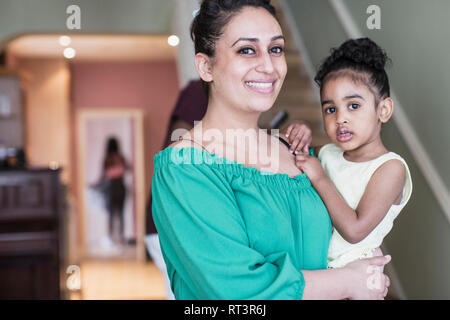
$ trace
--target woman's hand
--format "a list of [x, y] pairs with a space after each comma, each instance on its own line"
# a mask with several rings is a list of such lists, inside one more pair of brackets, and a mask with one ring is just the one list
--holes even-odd
[[309, 147], [312, 141], [312, 131], [309, 125], [304, 121], [298, 120], [293, 123], [288, 127], [285, 135], [288, 141], [291, 146], [290, 151], [297, 153], [303, 152], [304, 153], [309, 153]]
[[388, 292], [388, 289], [390, 285], [390, 279], [383, 273], [382, 268], [391, 261], [391, 256], [378, 256], [373, 258], [358, 260], [350, 263], [343, 268], [348, 272], [349, 281], [348, 282], [349, 289], [348, 294], [349, 299], [354, 300], [384, 300]]

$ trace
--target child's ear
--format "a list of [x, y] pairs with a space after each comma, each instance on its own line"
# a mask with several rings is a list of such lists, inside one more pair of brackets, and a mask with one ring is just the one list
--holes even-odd
[[394, 104], [393, 99], [389, 97], [384, 99], [379, 103], [379, 108], [378, 106], [379, 112], [379, 120], [383, 123], [387, 123], [391, 117], [393, 113], [394, 109]]
[[211, 58], [205, 54], [201, 53], [197, 53], [195, 56], [195, 65], [198, 73], [201, 79], [206, 82], [211, 82], [213, 81], [212, 70], [211, 66], [212, 68]]

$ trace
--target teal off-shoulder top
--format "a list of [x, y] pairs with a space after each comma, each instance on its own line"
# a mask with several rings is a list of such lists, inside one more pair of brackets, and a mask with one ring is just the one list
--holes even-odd
[[155, 156], [152, 186], [152, 211], [173, 292], [177, 299], [259, 299], [301, 299], [305, 283], [302, 270], [327, 269], [327, 253], [332, 230], [331, 222], [325, 206], [305, 174], [291, 177], [285, 174], [272, 174], [225, 159], [193, 147], [167, 148]]

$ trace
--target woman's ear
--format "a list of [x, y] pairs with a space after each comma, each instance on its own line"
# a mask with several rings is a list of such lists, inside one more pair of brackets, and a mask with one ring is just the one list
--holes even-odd
[[393, 113], [394, 109], [394, 104], [393, 99], [389, 97], [382, 100], [379, 105], [379, 120], [383, 123], [387, 123], [391, 117]]
[[213, 82], [211, 58], [205, 54], [201, 53], [197, 53], [195, 56], [195, 65], [198, 73], [201, 79], [206, 82]]

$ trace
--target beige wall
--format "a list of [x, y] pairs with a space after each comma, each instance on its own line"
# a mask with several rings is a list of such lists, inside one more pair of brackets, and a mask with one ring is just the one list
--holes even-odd
[[25, 120], [26, 152], [28, 161], [30, 166], [44, 167], [48, 167], [51, 162], [56, 162], [63, 168], [62, 179], [64, 183], [70, 183], [69, 138], [69, 90], [70, 76], [68, 66], [64, 60], [44, 59], [13, 59], [16, 66], [19, 71], [27, 76], [24, 82], [25, 106]]

